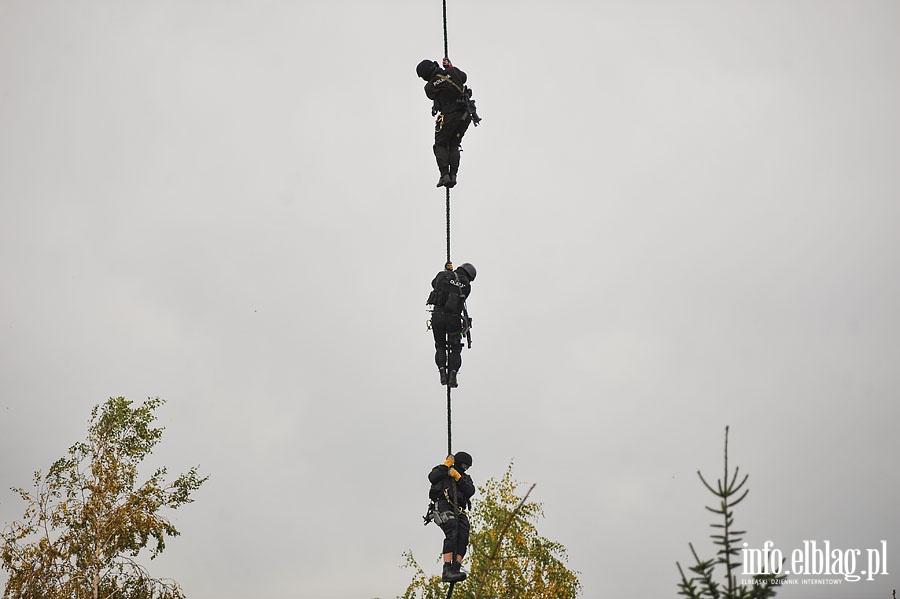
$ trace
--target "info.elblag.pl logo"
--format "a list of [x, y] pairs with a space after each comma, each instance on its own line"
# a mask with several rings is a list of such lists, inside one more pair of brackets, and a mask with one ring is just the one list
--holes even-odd
[[859, 549], [848, 549], [832, 548], [829, 540], [824, 540], [821, 544], [817, 541], [803, 540], [803, 547], [791, 550], [789, 563], [782, 551], [775, 548], [773, 541], [766, 541], [761, 549], [750, 549], [747, 542], [742, 544], [743, 575], [765, 575], [769, 574], [803, 576], [842, 576], [844, 580], [851, 582], [860, 581], [864, 575], [865, 580], [873, 581], [876, 576], [887, 575], [887, 542], [881, 539], [879, 548]]

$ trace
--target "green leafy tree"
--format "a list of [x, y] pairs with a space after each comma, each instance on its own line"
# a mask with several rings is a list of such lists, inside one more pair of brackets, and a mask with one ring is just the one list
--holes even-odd
[[192, 495], [208, 477], [199, 478], [196, 466], [167, 484], [165, 468], [159, 468], [143, 483], [138, 484], [138, 467], [161, 439], [163, 429], [154, 427], [154, 411], [165, 402], [159, 399], [150, 399], [137, 408], [121, 396], [93, 408], [86, 439], [69, 448], [67, 455], [53, 463], [45, 477], [39, 470], [34, 474], [34, 490], [13, 488], [27, 504], [23, 518], [4, 527], [0, 549], [0, 565], [10, 573], [3, 599], [178, 599], [185, 596], [176, 581], [153, 577], [136, 558], [149, 544], [151, 560], [164, 550], [166, 538], [180, 535], [174, 525], [159, 513], [163, 508], [175, 509], [193, 501]]
[[[581, 586], [576, 573], [565, 567], [566, 549], [561, 543], [549, 540], [539, 535], [535, 524], [543, 515], [542, 504], [527, 500], [534, 485], [522, 496], [517, 493], [518, 484], [512, 479], [512, 463], [500, 480], [490, 478], [479, 490], [471, 516], [470, 550], [467, 556], [469, 576], [465, 582], [456, 584], [452, 596], [458, 599], [531, 599], [537, 597], [548, 599], [573, 599], [581, 592]], [[410, 552], [405, 552], [406, 565], [414, 570], [413, 579], [401, 599], [444, 599], [447, 594], [447, 586], [440, 577], [427, 575]]]
[[[689, 543], [694, 563], [688, 570], [693, 574], [689, 579], [680, 563], [675, 562], [680, 575], [679, 594], [692, 599], [767, 599], [776, 595], [775, 588], [786, 576], [777, 576], [773, 574], [754, 575], [754, 584], [749, 586], [738, 583], [734, 570], [741, 566], [739, 546], [746, 531], [735, 529], [733, 509], [749, 494], [749, 488], [745, 488], [749, 475], [740, 478], [738, 467], [731, 474], [728, 462], [728, 426], [725, 430], [724, 477], [718, 480], [715, 488], [707, 482], [701, 472], [697, 472], [702, 484], [718, 499], [717, 506], [705, 508], [721, 518], [711, 525], [716, 531], [710, 535], [718, 549], [714, 558], [704, 560], [699, 557], [693, 546]], [[716, 574], [717, 565], [722, 571], [718, 578]]]

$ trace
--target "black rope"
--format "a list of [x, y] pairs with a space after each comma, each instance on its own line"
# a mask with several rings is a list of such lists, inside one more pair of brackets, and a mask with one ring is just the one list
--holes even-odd
[[444, 58], [449, 60], [448, 47], [447, 19], [447, 13], [446, 0], [443, 0], [443, 25], [444, 47]]
[[451, 415], [451, 388], [448, 383], [447, 388], [447, 445], [448, 443], [447, 456], [452, 455], [452, 438]]
[[450, 204], [450, 190], [448, 186], [446, 189], [446, 262], [451, 263], [451, 227]]
[[[450, 188], [446, 187], [445, 197], [446, 201], [446, 262], [451, 263], [451, 226], [450, 203]], [[447, 454], [452, 456], [452, 424], [451, 401], [451, 388], [448, 383], [447, 388]], [[444, 51], [444, 59], [449, 60], [448, 41], [447, 14], [447, 4], [446, 0], [442, 0], [443, 37]], [[447, 596], [449, 599], [453, 590], [453, 584], [451, 584]], [[449, 346], [448, 349], [448, 359], [449, 357]]]
[[[456, 535], [458, 538], [459, 533], [460, 513], [459, 502], [456, 481], [451, 478], [450, 485], [450, 493], [447, 498], [455, 514]], [[458, 561], [455, 544], [451, 554], [451, 564], [454, 564]], [[452, 595], [455, 582], [451, 582], [448, 589], [447, 599], [449, 599]], [[450, 389], [448, 385], [448, 401], [449, 403]]]
[[[451, 263], [451, 230], [450, 207], [450, 188], [446, 187], [446, 262]], [[447, 388], [447, 435], [448, 455], [452, 454], [451, 398], [451, 388], [448, 383]], [[451, 348], [449, 342], [447, 346], [448, 363], [447, 368], [449, 374], [449, 359]]]
[[[451, 263], [451, 226], [450, 203], [450, 188], [447, 186], [445, 195], [446, 203], [446, 262]], [[452, 455], [452, 422], [451, 399], [451, 388], [448, 381], [447, 390], [447, 456]], [[443, 22], [444, 59], [449, 61], [447, 23], [447, 11], [446, 0], [442, 1]], [[450, 582], [446, 599], [451, 599], [456, 582]], [[451, 556], [451, 564], [456, 561], [455, 548]], [[447, 351], [449, 368], [449, 358], [450, 348], [448, 343]], [[454, 496], [455, 494], [455, 484], [454, 486]]]

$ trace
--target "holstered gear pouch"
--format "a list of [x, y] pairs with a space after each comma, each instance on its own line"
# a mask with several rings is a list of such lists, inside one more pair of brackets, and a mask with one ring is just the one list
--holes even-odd
[[455, 519], [455, 514], [451, 511], [437, 511], [437, 509], [434, 513], [434, 522], [439, 526], [440, 526]]

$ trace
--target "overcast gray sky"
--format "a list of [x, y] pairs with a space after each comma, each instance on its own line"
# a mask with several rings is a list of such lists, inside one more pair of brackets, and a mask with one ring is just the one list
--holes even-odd
[[[468, 73], [484, 124], [468, 132], [453, 201], [453, 260], [474, 262], [479, 274], [468, 304], [476, 323], [454, 396], [454, 449], [473, 453], [475, 482], [502, 475], [508, 463], [546, 509], [540, 532], [566, 545], [587, 597], [675, 597], [676, 561], [689, 562], [688, 541], [711, 557], [709, 497], [694, 473], [720, 477], [724, 426], [731, 425], [731, 462], [750, 474], [750, 495], [735, 514], [751, 548], [770, 540], [786, 554], [812, 539], [845, 550], [887, 546], [888, 576], [839, 586], [784, 587], [782, 597], [889, 597], [900, 576], [897, 397], [900, 387], [900, 206], [900, 5], [891, 0], [516, 2], [449, 1], [450, 57]], [[24, 506], [6, 487], [24, 485], [84, 436], [90, 409], [110, 396], [166, 398], [159, 415], [167, 433], [152, 460], [177, 473], [197, 463], [210, 480], [174, 518], [183, 533], [152, 566], [155, 573], [176, 578], [194, 598], [386, 599], [402, 593], [412, 573], [399, 568], [406, 548], [437, 574], [441, 533], [421, 525], [429, 470], [446, 452], [445, 396], [437, 380], [424, 306], [430, 280], [444, 262], [444, 205], [431, 150], [432, 120], [414, 65], [443, 53], [440, 1], [0, 1], [0, 523], [20, 517]]]

